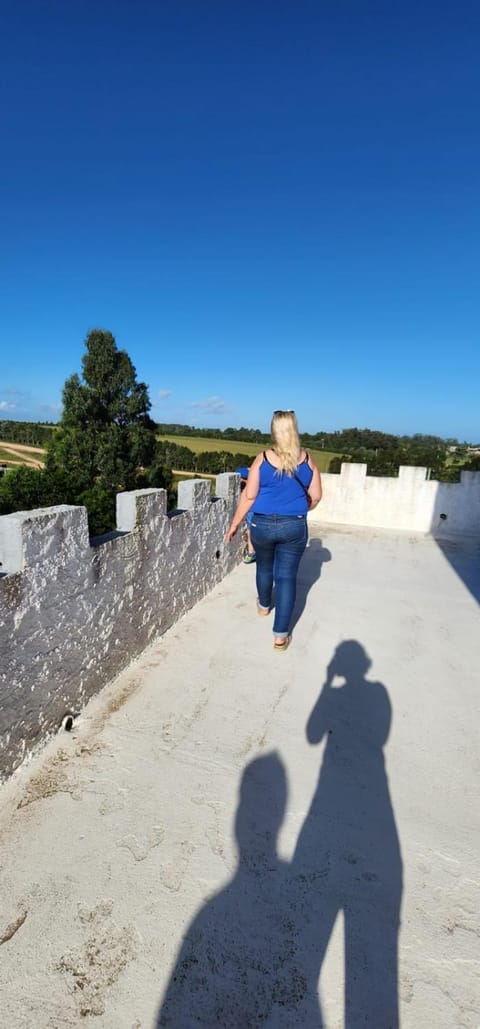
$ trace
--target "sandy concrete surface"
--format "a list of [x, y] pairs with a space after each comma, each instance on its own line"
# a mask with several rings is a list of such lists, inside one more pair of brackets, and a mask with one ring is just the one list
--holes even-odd
[[161, 1026], [371, 1027], [375, 1029], [476, 1029], [480, 1024], [479, 929], [478, 702], [480, 565], [478, 551], [407, 534], [318, 528], [302, 561], [293, 644], [286, 654], [273, 654], [270, 621], [255, 614], [254, 566], [240, 566], [86, 708], [70, 733], [62, 731], [26, 768], [21, 769], [0, 793], [1, 865], [0, 952], [1, 1025], [13, 1029], [61, 1029], [76, 1026], [122, 1029], [157, 1029]]

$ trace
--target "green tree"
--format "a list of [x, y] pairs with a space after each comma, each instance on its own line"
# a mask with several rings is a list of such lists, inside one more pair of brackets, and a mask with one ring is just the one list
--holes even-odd
[[0, 482], [0, 514], [6, 514], [21, 510], [30, 510], [44, 506], [44, 491], [41, 471], [24, 466], [19, 467], [11, 469], [2, 476]]
[[474, 454], [470, 459], [466, 461], [461, 470], [470, 471], [480, 471], [480, 454]]
[[176, 506], [177, 497], [174, 485], [174, 477], [170, 467], [165, 464], [163, 451], [161, 444], [157, 444], [157, 451], [152, 465], [144, 470], [137, 478], [137, 488], [161, 488], [166, 490], [167, 494], [167, 508], [170, 510]]
[[63, 409], [59, 427], [53, 436], [47, 455], [46, 472], [55, 483], [59, 476], [68, 476], [68, 487], [65, 492], [77, 502], [85, 503], [90, 515], [90, 527], [96, 534], [114, 527], [114, 494], [119, 491], [136, 488], [139, 471], [150, 464], [155, 454], [156, 443], [155, 426], [149, 415], [150, 403], [146, 384], [137, 381], [135, 369], [126, 351], [118, 349], [113, 334], [94, 328], [86, 337], [86, 351], [82, 359], [82, 377], [75, 373], [66, 380], [63, 391]]
[[80, 493], [76, 499], [78, 503], [86, 507], [88, 512], [89, 530], [91, 536], [97, 536], [102, 535], [115, 527], [115, 494], [110, 490], [106, 490], [97, 484], [92, 487]]
[[54, 436], [49, 451], [47, 466], [68, 470], [76, 477], [78, 488], [85, 490], [98, 486], [105, 490], [115, 491], [135, 488], [138, 469], [150, 464], [156, 451], [155, 426], [149, 415], [150, 403], [146, 384], [137, 381], [135, 369], [126, 351], [118, 349], [114, 337], [110, 332], [94, 329], [86, 336], [86, 352], [82, 359], [83, 376], [74, 373], [65, 383], [63, 391], [63, 410], [58, 432]]

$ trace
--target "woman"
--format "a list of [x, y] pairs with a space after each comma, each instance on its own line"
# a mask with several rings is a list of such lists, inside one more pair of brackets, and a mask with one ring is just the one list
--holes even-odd
[[275, 583], [274, 649], [280, 652], [286, 650], [291, 640], [290, 625], [295, 601], [297, 569], [307, 542], [306, 512], [317, 506], [322, 496], [320, 473], [311, 456], [301, 446], [294, 411], [275, 411], [271, 423], [272, 447], [257, 456], [250, 469], [246, 487], [242, 494], [225, 539], [230, 542], [247, 513], [252, 507], [251, 536], [256, 555], [257, 610], [261, 616], [269, 615], [272, 602], [272, 590]]

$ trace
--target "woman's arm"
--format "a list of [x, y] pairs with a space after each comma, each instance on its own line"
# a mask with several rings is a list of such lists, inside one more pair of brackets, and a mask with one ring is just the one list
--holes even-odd
[[257, 496], [259, 489], [259, 468], [263, 458], [263, 454], [259, 454], [255, 459], [250, 469], [246, 485], [240, 497], [236, 510], [229, 528], [225, 536], [225, 542], [229, 543], [235, 535], [239, 526], [252, 506]]
[[312, 470], [313, 473], [311, 481], [307, 491], [310, 498], [310, 504], [309, 511], [316, 507], [322, 498], [322, 486], [320, 473], [315, 461], [313, 459], [309, 453], [308, 460], [309, 466]]

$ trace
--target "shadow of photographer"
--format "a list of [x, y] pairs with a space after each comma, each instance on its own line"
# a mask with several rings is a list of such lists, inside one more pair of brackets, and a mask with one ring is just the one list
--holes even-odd
[[353, 640], [340, 643], [328, 667], [326, 680], [307, 724], [307, 741], [314, 746], [327, 738], [317, 788], [302, 827], [291, 863], [280, 860], [276, 846], [287, 807], [287, 774], [276, 752], [254, 759], [243, 771], [235, 823], [238, 863], [231, 881], [203, 905], [185, 936], [158, 1015], [157, 1028], [168, 1026], [183, 1029], [201, 1025], [246, 1029], [263, 1026], [273, 1029], [291, 1029], [291, 1025], [320, 1029], [325, 1025], [319, 998], [320, 972], [338, 914], [344, 914], [345, 1029], [369, 1025], [379, 1029], [398, 1029], [398, 937], [402, 881], [402, 862], [383, 755], [391, 724], [391, 707], [385, 686], [365, 678], [371, 662], [360, 644]]
[[324, 958], [338, 913], [343, 913], [345, 969], [344, 1029], [370, 1025], [378, 1029], [398, 1029], [398, 939], [402, 882], [402, 864], [399, 840], [389, 791], [383, 751], [391, 727], [391, 706], [385, 686], [365, 678], [371, 663], [362, 646], [355, 639], [340, 643], [327, 670], [327, 677], [307, 724], [307, 741], [314, 746], [327, 738], [317, 788], [299, 837], [289, 872], [297, 886], [298, 923], [301, 934], [304, 976], [314, 994], [306, 1003], [313, 1025], [317, 1025], [317, 986]]

